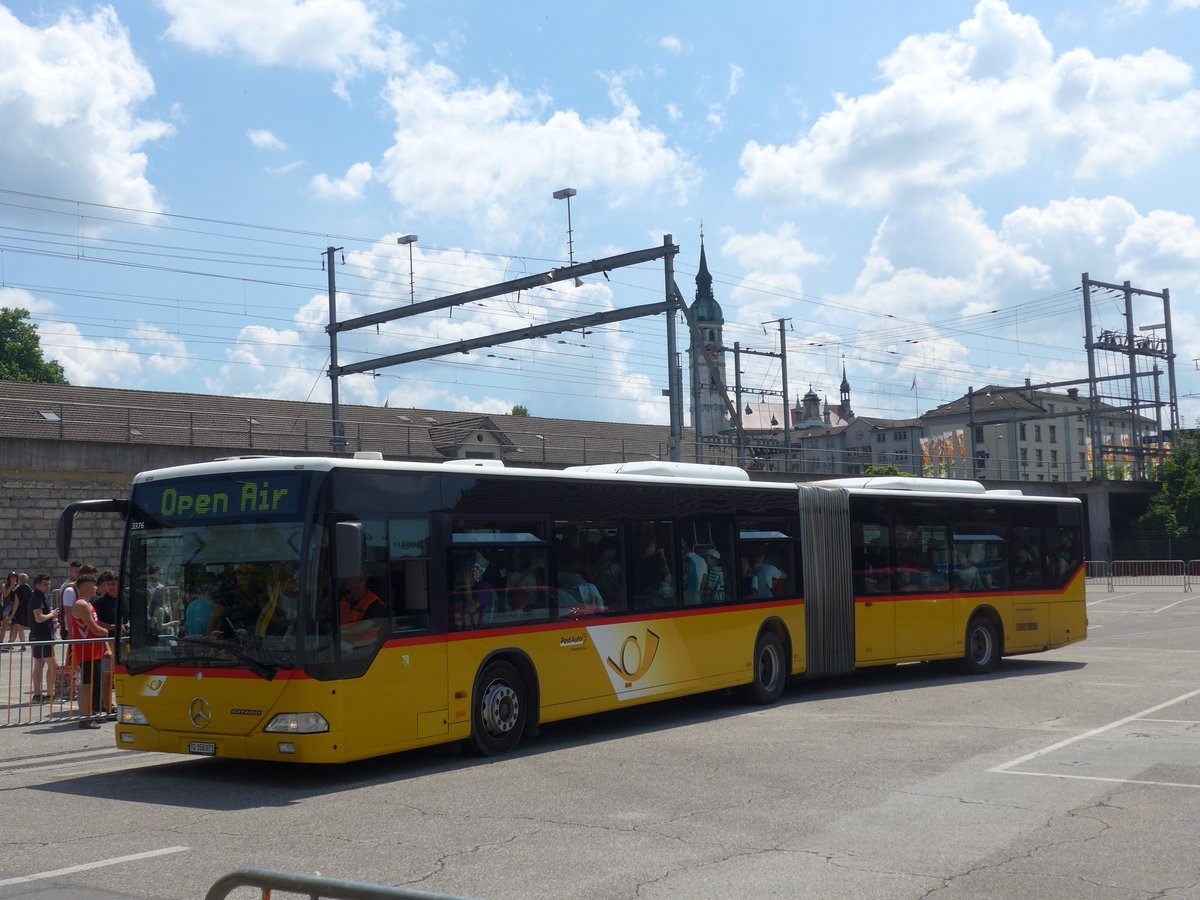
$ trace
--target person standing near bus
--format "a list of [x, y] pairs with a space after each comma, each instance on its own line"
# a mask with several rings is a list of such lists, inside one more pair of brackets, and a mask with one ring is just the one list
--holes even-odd
[[78, 576], [75, 582], [76, 599], [72, 605], [71, 630], [72, 639], [77, 640], [75, 656], [81, 675], [81, 687], [79, 700], [80, 728], [100, 728], [99, 724], [92, 717], [101, 706], [102, 675], [101, 664], [106, 644], [92, 639], [108, 637], [108, 631], [99, 622], [91, 602], [96, 593], [96, 579], [92, 573]]
[[0, 649], [7, 653], [10, 649], [6, 644], [12, 629], [12, 620], [13, 606], [16, 601], [17, 572], [13, 571], [8, 574], [3, 589], [3, 594], [1, 602], [3, 610], [3, 617], [0, 623], [0, 644], [4, 645]]
[[30, 613], [32, 598], [32, 589], [29, 583], [29, 577], [27, 573], [18, 573], [10, 627], [10, 637], [13, 642], [24, 642], [27, 637], [27, 631], [32, 622]]
[[57, 667], [54, 654], [55, 622], [55, 612], [50, 599], [50, 575], [43, 573], [36, 573], [34, 581], [31, 608], [31, 621], [30, 638], [34, 643], [32, 650], [32, 702], [37, 703], [52, 700]]
[[[117, 595], [118, 581], [117, 575], [111, 571], [105, 571], [97, 578], [97, 592], [93, 604], [97, 620], [105, 629], [110, 637], [116, 634]], [[105, 648], [101, 663], [102, 681], [101, 694], [104, 712], [110, 712], [112, 708], [113, 662], [113, 646], [111, 641]]]
[[69, 633], [69, 620], [67, 616], [75, 598], [75, 580], [81, 573], [82, 563], [78, 561], [70, 561], [68, 578], [61, 584], [59, 592], [59, 631], [65, 638]]

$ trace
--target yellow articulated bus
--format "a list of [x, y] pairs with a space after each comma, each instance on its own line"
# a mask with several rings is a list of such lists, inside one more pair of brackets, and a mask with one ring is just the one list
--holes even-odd
[[533, 725], [660, 699], [735, 687], [752, 704], [776, 702], [791, 676], [839, 674], [858, 667], [957, 658], [970, 673], [991, 672], [1002, 655], [1042, 651], [1086, 637], [1079, 502], [988, 490], [976, 482], [867, 477], [807, 485], [752, 483], [741, 469], [655, 462], [544, 471], [465, 461], [441, 465], [385, 462], [363, 453], [358, 458], [243, 458], [151, 471], [136, 476], [128, 500], [84, 500], [71, 504], [59, 518], [59, 555], [67, 559], [76, 512], [119, 511], [126, 520], [116, 661], [117, 746], [125, 749], [269, 760], [336, 763], [462, 739], [484, 754], [509, 752]]

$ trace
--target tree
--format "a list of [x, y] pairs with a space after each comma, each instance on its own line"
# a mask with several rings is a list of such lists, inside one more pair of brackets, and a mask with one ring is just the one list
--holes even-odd
[[914, 477], [911, 472], [904, 471], [893, 465], [870, 465], [864, 468], [864, 475], [869, 476], [895, 476]]
[[1179, 535], [1189, 532], [1200, 533], [1200, 441], [1195, 433], [1175, 431], [1170, 454], [1157, 470], [1158, 490], [1151, 499], [1146, 512], [1137, 520], [1136, 525], [1144, 531]]
[[46, 361], [43, 357], [39, 334], [29, 318], [30, 314], [27, 309], [0, 307], [0, 379], [5, 380], [32, 383], [68, 384], [60, 364], [54, 360]]
[[520, 404], [518, 404], [513, 406], [512, 410], [510, 414], [516, 417], [529, 417], [530, 413], [527, 407]]

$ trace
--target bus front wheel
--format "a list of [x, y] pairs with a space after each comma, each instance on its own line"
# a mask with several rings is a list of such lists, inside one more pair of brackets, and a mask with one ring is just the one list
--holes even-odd
[[758, 636], [754, 651], [752, 683], [742, 686], [740, 692], [741, 698], [746, 702], [761, 705], [773, 704], [779, 700], [786, 686], [787, 670], [783, 640], [774, 632], [766, 629]]
[[517, 745], [525, 729], [528, 715], [527, 692], [523, 678], [514, 666], [504, 660], [495, 660], [486, 665], [478, 677], [474, 694], [471, 741], [474, 749], [482, 755], [491, 756], [509, 752]]
[[986, 674], [995, 670], [999, 662], [1000, 652], [999, 640], [996, 627], [990, 619], [982, 615], [975, 615], [967, 626], [963, 664], [964, 671], [972, 675]]

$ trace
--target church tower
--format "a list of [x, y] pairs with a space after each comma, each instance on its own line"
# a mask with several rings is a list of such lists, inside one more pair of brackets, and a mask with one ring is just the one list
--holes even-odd
[[842, 371], [842, 380], [840, 386], [840, 399], [839, 414], [844, 421], [849, 422], [853, 417], [850, 398], [851, 390], [846, 373], [845, 365], [843, 362]]
[[[701, 231], [701, 249], [695, 296], [691, 309], [698, 334], [691, 334], [689, 348], [692, 395], [692, 423], [700, 436], [713, 437], [729, 426], [724, 399], [726, 374], [725, 353], [723, 345], [723, 313], [713, 294], [712, 278], [707, 265], [703, 236]], [[712, 367], [706, 363], [706, 359], [712, 362]]]

